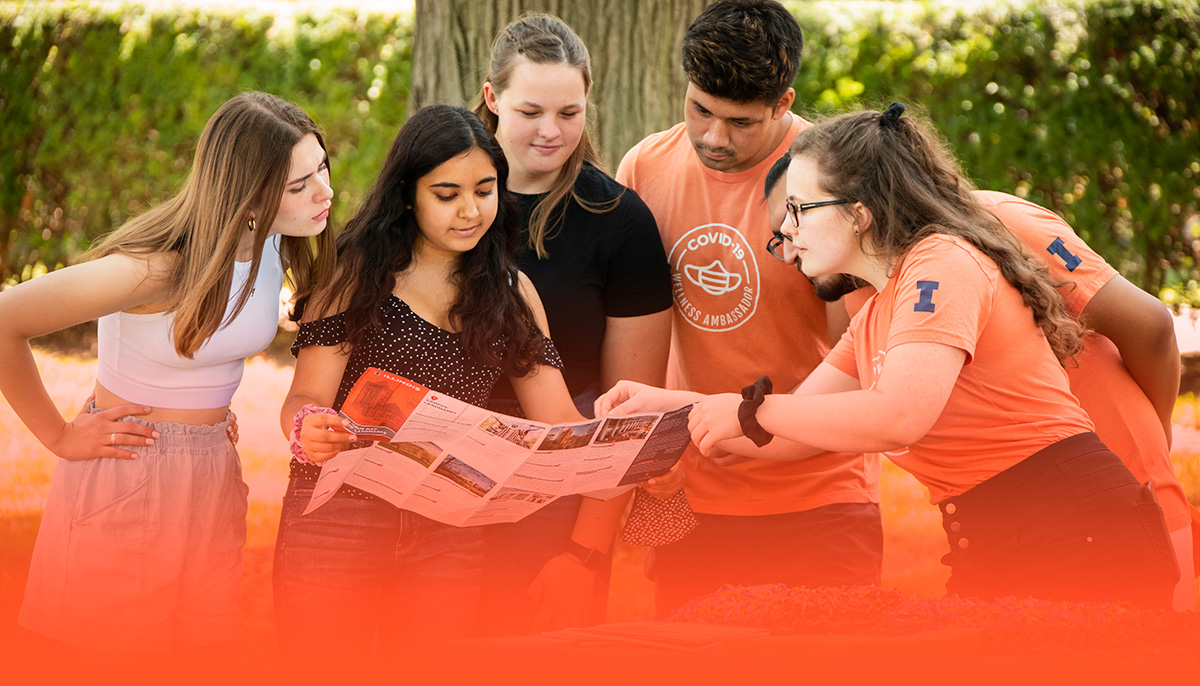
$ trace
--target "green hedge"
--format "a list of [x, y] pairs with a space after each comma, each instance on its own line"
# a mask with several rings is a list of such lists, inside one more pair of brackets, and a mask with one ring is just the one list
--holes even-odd
[[209, 116], [225, 101], [242, 90], [265, 90], [300, 104], [325, 130], [337, 196], [334, 223], [343, 222], [371, 182], [404, 116], [410, 72], [411, 17], [336, 11], [295, 17], [293, 22], [258, 13], [229, 10], [64, 9], [0, 6], [0, 87], [4, 120], [0, 138], [0, 256], [0, 282], [19, 281], [66, 263], [98, 235], [112, 229], [178, 190], [187, 174], [197, 140]]
[[[1028, 6], [999, 3], [962, 9], [950, 4], [830, 1], [792, 4], [807, 36], [806, 60], [797, 81], [798, 111], [815, 112], [900, 100], [926, 109], [982, 187], [1017, 193], [1063, 214], [1088, 241], [1129, 278], [1166, 297], [1197, 299], [1196, 268], [1200, 245], [1200, 109], [1197, 103], [1200, 13], [1194, 0], [1073, 1]], [[227, 10], [72, 9], [0, 5], [0, 223], [0, 282], [13, 283], [65, 263], [91, 240], [178, 189], [204, 122], [220, 103], [244, 89], [267, 90], [303, 105], [327, 131], [336, 190], [335, 225], [345, 221], [370, 183], [405, 112], [410, 65], [411, 17], [343, 9], [301, 10], [288, 18]]]
[[913, 4], [820, 2], [795, 8], [810, 45], [797, 84], [798, 97], [824, 111], [866, 102], [885, 104], [895, 98], [925, 108], [981, 188], [1009, 191], [1057, 211], [1099, 252], [1129, 278], [1169, 301], [1184, 298], [1200, 305], [1196, 273], [1200, 244], [1200, 6], [1194, 0], [1104, 0], [1097, 2], [1051, 2], [1032, 7], [1000, 3], [968, 9]]

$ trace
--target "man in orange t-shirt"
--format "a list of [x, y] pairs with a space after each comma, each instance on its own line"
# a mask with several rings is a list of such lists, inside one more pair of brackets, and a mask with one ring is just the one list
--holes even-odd
[[1169, 458], [1170, 418], [1178, 393], [1180, 374], [1179, 353], [1169, 312], [1159, 301], [1124, 279], [1096, 253], [1055, 213], [1011, 195], [979, 190], [974, 194], [1018, 239], [1028, 251], [1047, 265], [1054, 280], [1067, 284], [1059, 289], [1068, 310], [1092, 330], [1084, 339], [1085, 349], [1066, 369], [1072, 391], [1092, 419], [1103, 442], [1117, 454], [1139, 481], [1152, 483], [1167, 524], [1181, 572], [1172, 603], [1176, 609], [1193, 610], [1195, 594], [1190, 508]]
[[[759, 195], [769, 168], [808, 123], [790, 112], [802, 44], [800, 29], [787, 10], [774, 1], [724, 0], [709, 6], [689, 28], [684, 40], [683, 63], [688, 79], [684, 123], [645, 138], [624, 157], [616, 179], [637, 192], [655, 215], [670, 263], [675, 307], [667, 386], [706, 393], [735, 392], [767, 373], [779, 389], [792, 389], [817, 366], [831, 348], [825, 307], [805, 279], [797, 279], [793, 268], [770, 258], [763, 250], [771, 237], [767, 210]], [[685, 539], [655, 549], [658, 606], [661, 614], [725, 584], [853, 585], [880, 582], [882, 535], [878, 502], [878, 460], [855, 454], [828, 453], [798, 462], [752, 461], [732, 467], [719, 467], [692, 451], [685, 453], [686, 493], [700, 523]]]

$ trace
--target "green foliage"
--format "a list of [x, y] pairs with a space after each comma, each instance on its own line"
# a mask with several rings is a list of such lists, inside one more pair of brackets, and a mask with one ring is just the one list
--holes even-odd
[[928, 4], [817, 2], [794, 7], [810, 44], [796, 84], [799, 106], [822, 114], [854, 106], [881, 106], [895, 100], [924, 109], [981, 188], [1011, 192], [1058, 212], [1121, 273], [1156, 294], [1162, 291], [1181, 301], [1200, 299], [1195, 280], [1200, 244], [1200, 79], [1200, 10], [1194, 0], [1069, 0], [1037, 5], [1005, 4], [960, 7]]
[[333, 220], [344, 223], [362, 192], [369, 186], [404, 115], [410, 71], [411, 17], [398, 15], [363, 14], [347, 9], [285, 17], [233, 10], [74, 9], [0, 6], [0, 105], [4, 122], [0, 135], [0, 283], [20, 281], [67, 263], [97, 237], [176, 192], [188, 174], [197, 139], [210, 115], [225, 101], [242, 90], [265, 90], [300, 104], [324, 129], [337, 196]]
[[[797, 81], [798, 110], [817, 113], [899, 100], [927, 111], [981, 188], [1009, 191], [1057, 211], [1121, 272], [1153, 292], [1200, 305], [1196, 273], [1200, 242], [1200, 109], [1197, 101], [1197, 66], [1200, 62], [1200, 12], [1194, 0], [1054, 0], [1048, 4], [867, 2], [821, 1], [792, 4], [806, 34], [807, 54]], [[95, 238], [176, 191], [187, 173], [196, 140], [208, 116], [225, 100], [244, 89], [267, 90], [303, 106], [326, 130], [335, 188], [334, 226], [343, 224], [373, 180], [404, 113], [411, 70], [411, 17], [343, 8], [276, 16], [230, 9], [108, 9], [0, 5], [0, 283], [19, 281], [66, 263]]]

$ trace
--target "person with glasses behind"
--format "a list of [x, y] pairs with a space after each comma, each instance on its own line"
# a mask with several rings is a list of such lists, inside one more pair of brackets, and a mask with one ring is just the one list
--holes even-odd
[[689, 420], [693, 440], [703, 453], [791, 460], [823, 450], [893, 451], [891, 460], [923, 482], [941, 511], [951, 553], [942, 559], [950, 565], [949, 593], [987, 598], [1010, 596], [1079, 601], [1122, 601], [1149, 607], [1169, 607], [1179, 571], [1161, 510], [1150, 485], [1141, 483], [1095, 434], [1093, 424], [1071, 392], [1063, 363], [1083, 350], [1082, 327], [1069, 313], [1044, 265], [1026, 255], [1014, 237], [975, 195], [956, 163], [928, 127], [901, 117], [905, 107], [895, 103], [884, 112], [865, 111], [833, 117], [801, 134], [792, 144], [787, 186], [790, 218], [783, 226], [809, 276], [848, 273], [866, 280], [877, 290], [823, 364], [793, 394], [773, 395], [765, 378], [742, 392], [705, 397], [622, 382], [597, 402], [598, 411], [664, 409], [695, 401]]
[[[830, 345], [835, 345], [848, 326], [850, 316], [857, 311], [866, 297], [862, 288], [869, 286], [859, 278], [844, 274], [835, 274], [816, 278], [804, 277], [810, 282], [817, 297], [827, 303], [826, 312], [829, 325]], [[803, 276], [800, 262], [797, 258], [789, 237], [779, 231], [788, 217], [789, 203], [786, 196], [786, 185], [783, 181], [791, 161], [791, 154], [785, 154], [776, 161], [768, 172], [764, 184], [763, 202], [767, 205], [769, 224], [772, 234], [766, 246], [767, 252], [777, 260], [795, 266], [797, 271]]]
[[[1084, 351], [1066, 368], [1071, 390], [1096, 425], [1097, 436], [1119, 456], [1139, 482], [1150, 482], [1164, 514], [1181, 573], [1173, 598], [1173, 609], [1186, 612], [1195, 608], [1195, 552], [1193, 548], [1191, 509], [1170, 459], [1170, 412], [1179, 388], [1179, 356], [1169, 312], [1156, 299], [1127, 281], [1100, 257], [1057, 214], [1008, 193], [974, 190], [973, 195], [1017, 238], [1028, 253], [1046, 265], [1071, 315], [1085, 323], [1089, 330], [1084, 337]], [[831, 303], [841, 300], [852, 317], [876, 290], [859, 278], [843, 273], [811, 277], [817, 296]], [[799, 215], [800, 207], [787, 200], [785, 184], [778, 183], [790, 162], [789, 154], [779, 160], [768, 176], [766, 194], [774, 226], [781, 226], [791, 204]], [[777, 229], [767, 248], [778, 259], [801, 267], [792, 238]]]
[[[818, 365], [831, 348], [826, 306], [791, 268], [763, 254], [762, 247], [770, 236], [766, 207], [758, 200], [767, 172], [808, 123], [789, 111], [796, 95], [791, 85], [799, 68], [803, 39], [799, 26], [784, 6], [772, 0], [722, 0], [711, 5], [689, 26], [683, 41], [683, 65], [688, 81], [682, 123], [644, 139], [628, 152], [619, 167], [616, 179], [636, 191], [654, 213], [670, 265], [675, 306], [667, 386], [702, 393], [734, 392], [765, 372], [783, 389], [795, 387]], [[729, 584], [854, 585], [879, 583], [882, 563], [882, 530], [878, 500], [878, 463], [857, 452], [830, 452], [796, 463], [755, 462], [721, 468], [690, 449], [682, 458], [687, 476], [685, 492], [699, 523], [681, 540], [654, 549], [658, 612], [665, 615], [691, 599]]]

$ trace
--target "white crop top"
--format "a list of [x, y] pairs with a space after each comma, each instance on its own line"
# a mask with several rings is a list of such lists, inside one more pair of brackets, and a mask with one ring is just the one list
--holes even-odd
[[[276, 234], [266, 242], [260, 268], [249, 299], [237, 318], [221, 327], [188, 359], [177, 355], [172, 337], [173, 313], [135, 314], [120, 311], [98, 319], [98, 361], [97, 380], [100, 385], [126, 400], [159, 408], [182, 409], [210, 409], [228, 406], [242, 378], [245, 358], [255, 355], [270, 343], [277, 331], [282, 273], [279, 246], [280, 237]], [[236, 262], [226, 318], [231, 314], [249, 274], [250, 262]]]

